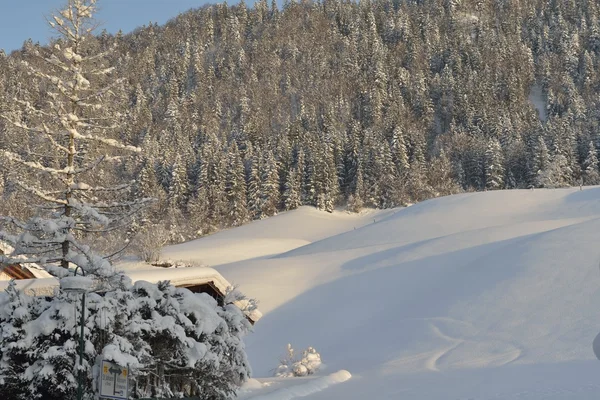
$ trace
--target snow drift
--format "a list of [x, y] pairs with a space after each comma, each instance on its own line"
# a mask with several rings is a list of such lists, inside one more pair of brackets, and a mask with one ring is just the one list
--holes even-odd
[[[318, 348], [329, 370], [348, 369], [355, 379], [308, 396], [312, 399], [365, 399], [376, 393], [379, 399], [412, 398], [416, 399], [481, 398], [517, 398], [528, 392], [528, 398], [591, 398], [597, 392], [600, 364], [595, 360], [592, 343], [600, 328], [600, 245], [600, 187], [581, 191], [577, 189], [501, 191], [459, 195], [431, 200], [403, 209], [373, 212], [367, 215], [325, 214], [323, 221], [315, 221], [316, 211], [305, 208], [219, 234], [219, 240], [244, 246], [244, 240], [269, 237], [272, 252], [236, 256], [236, 261], [214, 259], [212, 265], [231, 281], [240, 284], [244, 292], [259, 299], [264, 316], [246, 342], [256, 376], [270, 376], [288, 341], [301, 348], [311, 346]], [[205, 256], [213, 237], [169, 249], [169, 256], [176, 259], [176, 251], [183, 248], [186, 259]], [[282, 245], [303, 239], [306, 243], [294, 246]]]

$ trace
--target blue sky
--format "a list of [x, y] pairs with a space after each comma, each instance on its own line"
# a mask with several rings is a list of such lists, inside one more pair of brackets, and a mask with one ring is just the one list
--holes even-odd
[[[104, 28], [113, 34], [121, 28], [125, 34], [138, 27], [147, 24], [151, 21], [163, 24], [181, 12], [200, 7], [204, 4], [222, 2], [222, 0], [209, 1], [205, 0], [98, 0], [99, 11], [96, 17], [103, 23], [99, 30]], [[66, 4], [66, 0], [5, 0], [0, 7], [0, 47], [8, 53], [21, 47], [23, 42], [28, 38], [32, 38], [34, 42], [47, 43], [52, 34], [45, 20], [46, 15]], [[239, 1], [228, 1], [229, 4], [235, 4]], [[247, 4], [254, 3], [247, 0]]]

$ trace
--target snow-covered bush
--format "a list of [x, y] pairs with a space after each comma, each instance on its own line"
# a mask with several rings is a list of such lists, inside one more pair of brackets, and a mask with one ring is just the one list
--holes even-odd
[[300, 359], [296, 358], [294, 349], [293, 349], [291, 344], [288, 344], [286, 357], [281, 360], [279, 365], [275, 371], [275, 377], [299, 377], [313, 374], [319, 370], [322, 364], [320, 355], [313, 347], [309, 347], [305, 350], [304, 350]]
[[249, 378], [250, 369], [241, 338], [250, 330], [250, 324], [239, 307], [227, 302], [221, 306], [210, 296], [174, 287], [167, 282], [156, 284], [141, 281], [131, 286], [125, 277], [122, 285], [103, 294], [91, 293], [86, 296], [84, 340], [85, 350], [82, 367], [78, 363], [80, 297], [59, 292], [52, 298], [32, 297], [18, 291], [12, 283], [5, 293], [0, 293], [0, 392], [8, 399], [23, 400], [28, 399], [59, 400], [74, 399], [80, 367], [86, 376], [84, 383], [86, 398], [93, 398], [94, 379], [92, 366], [98, 358], [129, 366], [135, 397], [153, 397], [170, 398], [193, 395], [201, 399], [232, 399], [238, 387]]
[[138, 256], [144, 261], [148, 263], [155, 263], [159, 261], [162, 249], [169, 241], [169, 231], [161, 224], [151, 224], [153, 225], [148, 225], [135, 236], [135, 249]]

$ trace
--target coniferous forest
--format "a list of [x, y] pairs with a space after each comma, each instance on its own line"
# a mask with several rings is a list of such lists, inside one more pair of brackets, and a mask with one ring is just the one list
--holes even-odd
[[[99, 115], [112, 115], [117, 140], [143, 149], [133, 161], [116, 158], [94, 179], [106, 185], [124, 178], [132, 182], [129, 196], [158, 199], [132, 230], [145, 226], [168, 232], [166, 240], [180, 241], [308, 204], [329, 211], [341, 206], [357, 212], [363, 207], [387, 208], [462, 191], [599, 184], [598, 151], [600, 144], [600, 3], [586, 0], [402, 0], [287, 2], [279, 7], [262, 0], [249, 7], [245, 4], [209, 6], [184, 13], [163, 26], [151, 24], [128, 34], [101, 34], [85, 42], [86, 54], [100, 54], [109, 49], [117, 80], [111, 87], [110, 110], [98, 110]], [[21, 50], [0, 55], [0, 111], [27, 126], [44, 126], [44, 119], [54, 119], [51, 107], [45, 112], [29, 112], [30, 107], [44, 111], [49, 98], [42, 78], [29, 74], [22, 61], [32, 65], [44, 63], [42, 46], [27, 41]], [[1, 172], [2, 212], [18, 216], [30, 211], [17, 195], [30, 172], [4, 161]], [[0, 120], [0, 147], [23, 155], [44, 154], [43, 143]], [[48, 167], [63, 168], [58, 160], [41, 157]]]

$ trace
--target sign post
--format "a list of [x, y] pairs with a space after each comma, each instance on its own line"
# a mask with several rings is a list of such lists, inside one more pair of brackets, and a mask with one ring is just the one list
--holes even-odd
[[114, 363], [108, 361], [102, 360], [101, 369], [100, 398], [123, 400], [128, 400], [128, 380], [129, 372], [128, 368], [120, 366]]

